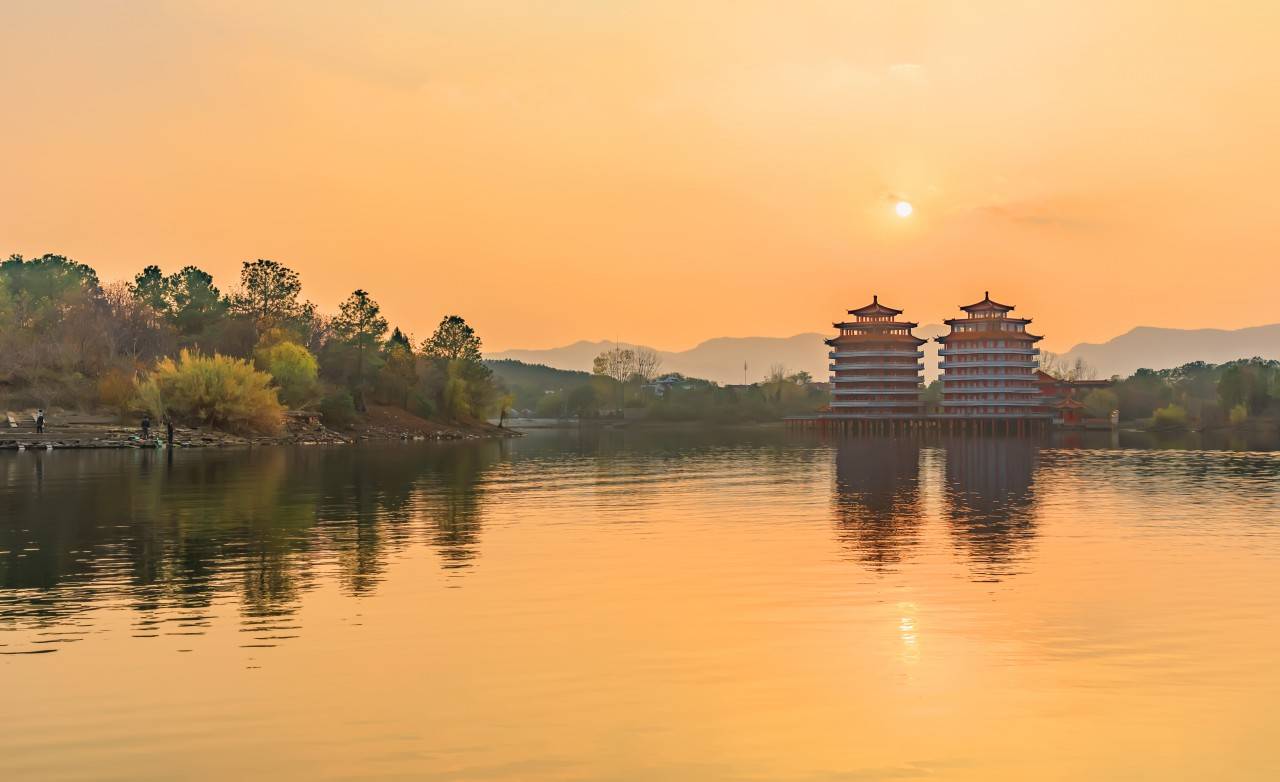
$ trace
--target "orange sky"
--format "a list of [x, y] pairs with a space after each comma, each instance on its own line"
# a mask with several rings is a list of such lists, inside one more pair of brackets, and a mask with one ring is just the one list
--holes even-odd
[[[10, 5], [4, 13], [0, 92], [6, 115], [0, 137], [0, 252], [64, 253], [95, 266], [107, 280], [130, 276], [146, 264], [203, 266], [228, 289], [241, 259], [272, 257], [301, 271], [308, 296], [330, 311], [354, 287], [368, 288], [393, 322], [424, 337], [444, 313], [458, 312], [475, 324], [489, 349], [550, 346], [580, 339], [615, 338], [680, 350], [712, 336], [817, 332], [874, 292], [921, 323], [937, 322], [988, 290], [1034, 320], [1051, 350], [1113, 336], [1135, 325], [1238, 327], [1280, 321], [1276, 180], [1280, 174], [1280, 57], [1274, 49], [1280, 6], [1271, 2], [1219, 4], [1064, 2], [1030, 10], [1022, 2], [454, 2], [136, 2], [120, 4], [55, 2]], [[891, 210], [895, 196], [915, 202], [915, 217], [900, 221]]]

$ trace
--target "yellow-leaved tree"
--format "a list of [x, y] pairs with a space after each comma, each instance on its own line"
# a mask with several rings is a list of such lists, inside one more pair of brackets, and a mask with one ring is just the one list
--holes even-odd
[[207, 356], [184, 349], [176, 362], [166, 356], [138, 385], [138, 402], [158, 420], [170, 415], [176, 420], [242, 433], [276, 433], [281, 428], [284, 411], [269, 374], [257, 370], [247, 361], [216, 354]]

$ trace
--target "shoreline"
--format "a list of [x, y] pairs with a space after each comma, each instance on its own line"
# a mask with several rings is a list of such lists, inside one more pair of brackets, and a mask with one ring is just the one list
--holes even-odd
[[[174, 448], [188, 449], [277, 447], [282, 446], [350, 446], [368, 442], [457, 441], [508, 438], [522, 436], [518, 431], [479, 423], [450, 425], [419, 420], [405, 425], [385, 425], [366, 422], [349, 431], [330, 429], [317, 423], [286, 427], [285, 431], [277, 435], [242, 435], [206, 428], [175, 427]], [[104, 423], [78, 423], [64, 426], [51, 425], [40, 435], [30, 426], [0, 429], [0, 451], [53, 450], [161, 450], [168, 447], [163, 427], [152, 427], [150, 438], [143, 439], [139, 427]]]

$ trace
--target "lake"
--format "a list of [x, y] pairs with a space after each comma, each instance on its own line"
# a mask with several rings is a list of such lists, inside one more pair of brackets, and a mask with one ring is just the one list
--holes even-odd
[[1057, 439], [819, 439], [765, 429], [733, 431], [551, 431], [507, 442], [209, 451], [0, 453], [0, 779], [386, 778], [460, 780], [1280, 779], [1280, 451], [1201, 448], [1103, 435]]

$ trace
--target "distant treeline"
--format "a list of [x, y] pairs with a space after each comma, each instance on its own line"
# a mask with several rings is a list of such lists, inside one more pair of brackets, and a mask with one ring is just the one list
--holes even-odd
[[1177, 428], [1195, 425], [1208, 428], [1239, 425], [1256, 418], [1274, 419], [1280, 416], [1280, 361], [1254, 357], [1216, 365], [1203, 362], [1192, 362], [1176, 368], [1161, 370], [1140, 369], [1127, 378], [1117, 379], [1112, 388], [1091, 392], [1106, 396], [1104, 403], [1113, 401], [1113, 408], [1119, 410], [1121, 418], [1127, 420], [1150, 419], [1156, 427]]
[[485, 362], [508, 391], [512, 409], [541, 418], [569, 418], [588, 419], [619, 414], [620, 410], [642, 411], [644, 419], [659, 421], [699, 421], [709, 423], [759, 422], [777, 420], [784, 416], [815, 412], [830, 403], [828, 390], [813, 384], [807, 372], [788, 374], [782, 367], [773, 367], [763, 380], [749, 385], [725, 387], [706, 380], [682, 376], [678, 373], [659, 374], [661, 362], [652, 351], [620, 349], [604, 352], [595, 359], [592, 373], [557, 369], [508, 359]]
[[323, 315], [315, 304], [301, 298], [301, 280], [294, 270], [266, 258], [243, 262], [236, 290], [222, 293], [209, 273], [191, 265], [167, 274], [157, 266], [146, 266], [130, 281], [102, 285], [93, 268], [56, 254], [27, 259], [15, 254], [0, 264], [0, 402], [8, 405], [113, 410], [121, 414], [144, 410], [190, 423], [257, 431], [278, 428], [284, 406], [321, 409], [330, 424], [345, 425], [371, 401], [397, 406], [421, 416], [451, 420], [480, 418], [503, 404], [502, 391], [480, 357], [480, 339], [460, 316], [446, 315], [432, 335], [419, 343], [387, 322], [375, 300], [363, 289], [354, 290], [333, 315]]

